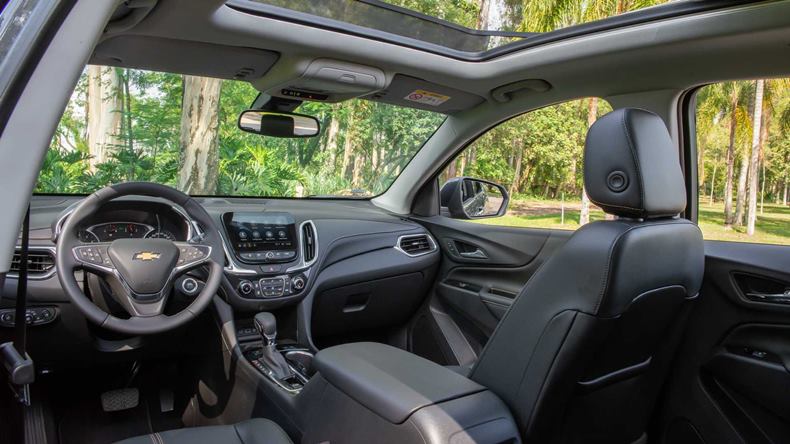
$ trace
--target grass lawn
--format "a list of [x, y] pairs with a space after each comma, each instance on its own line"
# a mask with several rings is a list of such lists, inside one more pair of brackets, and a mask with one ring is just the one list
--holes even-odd
[[[700, 205], [699, 216], [699, 224], [704, 234], [705, 239], [790, 245], [790, 207], [765, 203], [763, 215], [758, 212], [755, 235], [747, 236], [745, 227], [736, 227], [725, 231], [723, 220], [723, 203], [711, 205], [705, 203]], [[562, 216], [563, 204], [559, 201], [535, 200], [512, 200], [507, 214], [500, 218], [482, 219], [474, 222], [493, 225], [574, 230], [578, 228], [579, 212], [579, 202], [565, 202], [564, 222]], [[592, 221], [604, 219], [604, 213], [596, 208], [592, 208], [590, 213]]]

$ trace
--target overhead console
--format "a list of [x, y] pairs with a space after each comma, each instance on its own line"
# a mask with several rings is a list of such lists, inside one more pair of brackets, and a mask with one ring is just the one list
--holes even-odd
[[[299, 77], [278, 82], [275, 86], [266, 88], [266, 93], [272, 96], [292, 99], [328, 102], [337, 102], [370, 94], [386, 87], [386, 77], [384, 72], [378, 68], [335, 60], [322, 58], [314, 60], [304, 70]], [[272, 77], [276, 78], [277, 74], [272, 72]]]

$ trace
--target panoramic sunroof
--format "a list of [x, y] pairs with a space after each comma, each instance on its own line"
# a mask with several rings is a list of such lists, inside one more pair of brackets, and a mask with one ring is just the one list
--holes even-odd
[[717, 0], [386, 0], [228, 0], [227, 4], [232, 7], [257, 14], [390, 42], [462, 59], [479, 60], [495, 56], [530, 43], [539, 43], [559, 38], [740, 3], [749, 1]]

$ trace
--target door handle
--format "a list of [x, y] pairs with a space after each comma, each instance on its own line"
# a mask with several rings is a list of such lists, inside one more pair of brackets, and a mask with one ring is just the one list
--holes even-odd
[[460, 256], [467, 258], [484, 259], [488, 259], [488, 257], [485, 252], [484, 252], [479, 248], [474, 249], [476, 250], [469, 252], [467, 251], [463, 252], [459, 252]]
[[773, 303], [790, 304], [790, 289], [789, 289], [782, 293], [772, 293], [750, 292], [746, 294], [749, 299], [762, 302]]

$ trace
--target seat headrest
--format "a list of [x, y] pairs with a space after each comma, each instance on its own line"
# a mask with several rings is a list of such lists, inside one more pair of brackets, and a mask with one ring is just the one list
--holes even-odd
[[584, 158], [584, 179], [587, 193], [591, 201], [608, 213], [624, 217], [645, 219], [650, 218], [676, 216], [686, 208], [686, 199], [684, 179], [680, 166], [678, 151], [673, 144], [668, 131], [661, 118], [655, 114], [641, 109], [623, 108], [609, 113], [597, 120], [589, 129], [586, 140]]

